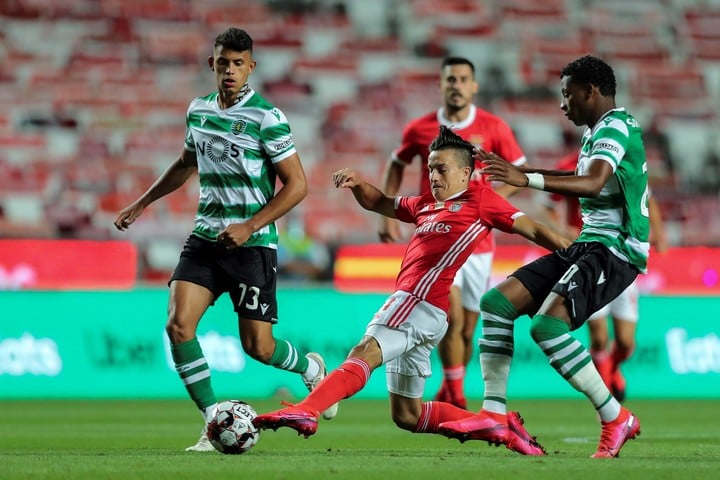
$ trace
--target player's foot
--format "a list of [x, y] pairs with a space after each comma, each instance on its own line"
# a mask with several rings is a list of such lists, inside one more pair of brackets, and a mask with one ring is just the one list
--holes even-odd
[[441, 423], [438, 427], [438, 433], [442, 435], [460, 440], [462, 442], [469, 440], [482, 440], [494, 445], [507, 444], [510, 433], [508, 425], [498, 421], [485, 414], [483, 410], [480, 413], [460, 420]]
[[616, 369], [612, 376], [610, 389], [613, 395], [620, 403], [624, 402], [626, 395], [626, 383], [624, 377], [618, 368]]
[[622, 406], [620, 413], [617, 419], [609, 422], [602, 422], [602, 430], [600, 440], [597, 451], [592, 456], [592, 458], [610, 458], [619, 456], [620, 451], [627, 440], [633, 439], [640, 434], [640, 423], [637, 417], [631, 412]]
[[203, 452], [216, 451], [216, 450], [210, 442], [207, 436], [207, 425], [201, 430], [201, 435], [197, 443], [191, 446], [186, 448], [185, 451]]
[[[309, 391], [312, 391], [327, 375], [327, 371], [325, 363], [322, 357], [318, 353], [312, 352], [305, 356], [316, 362], [320, 368], [318, 373], [313, 378], [308, 380], [303, 377], [304, 382]], [[335, 403], [322, 413], [322, 417], [328, 420], [332, 419], [337, 415], [339, 403]]]
[[300, 407], [291, 405], [283, 402], [286, 407], [277, 411], [259, 415], [252, 421], [255, 427], [262, 429], [271, 429], [276, 430], [280, 427], [288, 427], [293, 429], [306, 438], [314, 434], [317, 430], [318, 416], [318, 412], [306, 410]]
[[507, 421], [510, 432], [508, 443], [506, 445], [507, 448], [515, 452], [525, 455], [539, 456], [546, 455], [545, 449], [537, 442], [536, 437], [530, 435], [524, 426], [524, 421], [518, 412], [512, 411], [507, 413]]

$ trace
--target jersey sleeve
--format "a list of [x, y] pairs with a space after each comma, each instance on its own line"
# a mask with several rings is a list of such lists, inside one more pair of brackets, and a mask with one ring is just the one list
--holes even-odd
[[260, 127], [260, 142], [262, 147], [274, 164], [290, 156], [296, 152], [294, 141], [288, 120], [284, 114], [280, 109], [274, 107], [267, 111]]
[[494, 143], [492, 149], [492, 151], [508, 162], [516, 166], [524, 164], [527, 160], [512, 131], [508, 124], [501, 119], [498, 119], [496, 126], [496, 134]]
[[525, 214], [501, 196], [489, 188], [482, 188], [480, 192], [481, 198], [479, 204], [479, 217], [485, 224], [507, 233], [512, 233], [512, 227], [516, 218]]
[[603, 122], [592, 135], [592, 147], [589, 156], [591, 160], [596, 159], [601, 159], [610, 163], [614, 172], [625, 155], [629, 140], [629, 131], [627, 125], [619, 119], [613, 118]]
[[403, 130], [401, 141], [401, 145], [399, 146], [392, 152], [391, 157], [393, 160], [408, 164], [412, 163], [413, 159], [421, 154], [418, 140], [417, 139], [418, 135], [415, 126], [415, 122], [410, 122]]
[[399, 196], [395, 198], [395, 210], [396, 218], [404, 222], [415, 224], [418, 205], [421, 197], [411, 197]]

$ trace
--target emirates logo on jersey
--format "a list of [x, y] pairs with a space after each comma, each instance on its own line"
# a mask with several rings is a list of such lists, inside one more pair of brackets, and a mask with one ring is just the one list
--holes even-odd
[[442, 222], [426, 222], [419, 226], [415, 230], [415, 234], [432, 233], [450, 233], [452, 227], [449, 225]]

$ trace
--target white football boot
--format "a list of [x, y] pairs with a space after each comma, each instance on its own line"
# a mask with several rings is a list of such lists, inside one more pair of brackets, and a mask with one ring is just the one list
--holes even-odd
[[216, 451], [216, 450], [209, 440], [207, 436], [207, 425], [201, 430], [201, 435], [197, 443], [191, 446], [186, 448], [185, 451], [202, 452]]

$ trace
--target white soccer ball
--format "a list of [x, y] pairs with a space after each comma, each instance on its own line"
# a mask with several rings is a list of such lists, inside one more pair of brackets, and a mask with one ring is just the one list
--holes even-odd
[[226, 454], [241, 454], [246, 452], [258, 442], [260, 434], [259, 430], [251, 423], [257, 414], [249, 404], [238, 400], [230, 400], [219, 403], [216, 415], [208, 424], [207, 435], [212, 445], [220, 452]]

